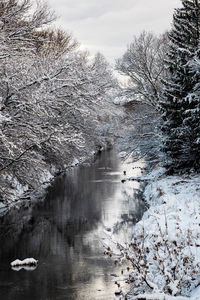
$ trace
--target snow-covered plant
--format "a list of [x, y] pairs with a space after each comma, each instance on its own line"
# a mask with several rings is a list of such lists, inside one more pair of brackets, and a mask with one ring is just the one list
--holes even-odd
[[160, 103], [162, 110], [163, 124], [162, 129], [164, 138], [163, 141], [163, 151], [165, 152], [168, 161], [166, 165], [170, 173], [188, 170], [195, 170], [198, 172], [200, 167], [199, 146], [199, 134], [200, 130], [199, 113], [199, 95], [200, 91], [199, 84], [199, 68], [198, 64], [194, 63], [198, 58], [200, 37], [200, 4], [198, 0], [182, 0], [182, 7], [175, 10], [173, 20], [173, 27], [169, 34], [169, 48], [166, 59], [167, 76], [164, 77], [164, 91]]
[[0, 4], [0, 139], [0, 197], [2, 201], [9, 198], [7, 193], [11, 187], [10, 178], [15, 178], [19, 183], [32, 189], [36, 189], [41, 183], [44, 171], [48, 174], [51, 169], [62, 169], [73, 161], [75, 157], [85, 158], [101, 145], [106, 145], [108, 136], [103, 136], [101, 130], [101, 124], [112, 124], [111, 116], [116, 119], [118, 115], [113, 108], [110, 92], [116, 84], [109, 66], [104, 57], [98, 53], [93, 60], [89, 59], [88, 53], [77, 50], [77, 43], [70, 34], [48, 27], [55, 18], [48, 6], [39, 1], [23, 0], [2, 0]]
[[[141, 223], [134, 232], [133, 238], [131, 243], [121, 244], [112, 239], [110, 241], [109, 246], [105, 246], [105, 254], [115, 259], [115, 264], [121, 266], [121, 274], [124, 276], [115, 282], [121, 290], [121, 295], [122, 299], [128, 299], [134, 296], [140, 296], [139, 299], [147, 299], [143, 294], [148, 295], [158, 294], [176, 296], [189, 296], [192, 290], [200, 284], [200, 264], [195, 253], [195, 242], [197, 238], [189, 228], [183, 237], [182, 231], [178, 224], [178, 222], [172, 238], [169, 232], [170, 228], [167, 219], [165, 219], [165, 223], [163, 227], [157, 220], [155, 230], [151, 231]], [[130, 286], [128, 292], [126, 292], [123, 283], [125, 282]]]
[[[167, 35], [165, 34], [157, 36], [150, 32], [142, 32], [138, 37], [134, 37], [123, 56], [116, 61], [116, 68], [119, 73], [124, 76], [127, 80], [121, 84], [121, 89], [118, 94], [119, 101], [124, 105], [127, 116], [125, 120], [125, 127], [126, 142], [120, 151], [126, 151], [131, 154], [129, 149], [132, 148], [132, 157], [135, 161], [145, 156], [145, 159], [157, 162], [160, 154], [159, 150], [160, 146], [160, 141], [159, 126], [161, 119], [161, 114], [159, 108], [159, 99], [162, 92], [162, 84], [161, 79], [165, 72], [164, 63], [167, 41]], [[123, 127], [119, 135], [124, 136]]]
[[159, 113], [154, 110], [149, 109], [149, 106], [140, 104], [138, 103], [130, 102], [127, 104], [123, 105], [125, 113], [125, 117], [123, 123], [118, 131], [119, 145], [118, 147], [120, 152], [127, 153], [122, 159], [131, 158], [135, 162], [139, 161], [140, 159], [144, 159], [148, 164], [148, 169], [160, 163], [162, 157], [162, 153], [160, 150], [161, 136], [159, 131], [160, 117]]
[[116, 69], [123, 75], [127, 76], [128, 82], [122, 90], [122, 96], [129, 100], [133, 100], [143, 104], [147, 104], [151, 109], [153, 108], [157, 110], [159, 105], [159, 99], [162, 88], [161, 77], [165, 73], [164, 64], [165, 50], [167, 42], [167, 37], [165, 34], [158, 37], [152, 33], [143, 31], [138, 37], [134, 37], [133, 41], [131, 43], [128, 47], [122, 58], [118, 59], [116, 63]]

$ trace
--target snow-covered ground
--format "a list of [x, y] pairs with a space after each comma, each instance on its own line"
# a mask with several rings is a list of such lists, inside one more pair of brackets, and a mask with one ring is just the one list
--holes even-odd
[[[115, 249], [107, 249], [108, 254], [116, 258], [115, 262], [121, 266], [123, 274], [116, 283], [122, 290], [122, 294], [116, 299], [143, 300], [200, 300], [200, 175], [170, 176], [165, 176], [164, 169], [160, 169], [147, 176], [142, 176], [138, 178], [141, 180], [148, 180], [144, 195], [150, 208], [144, 213], [142, 220], [135, 225], [133, 231], [133, 235], [131, 243], [127, 243], [121, 244], [114, 240]], [[126, 293], [123, 283], [124, 279], [129, 284], [128, 289]], [[133, 180], [138, 179], [134, 176]]]
[[[161, 172], [153, 173], [152, 178], [145, 190], [145, 197], [149, 207], [142, 219], [134, 228], [133, 237], [133, 244], [135, 244], [135, 250], [129, 247], [128, 251], [132, 259], [137, 260], [138, 265], [140, 265], [140, 274], [136, 276], [135, 273], [137, 268], [135, 268], [128, 274], [135, 280], [143, 284], [137, 287], [134, 281], [131, 285], [130, 299], [179, 300], [183, 299], [200, 300], [200, 175], [188, 176], [172, 176], [166, 177], [165, 175], [155, 176], [162, 173], [162, 169]], [[143, 254], [135, 254], [140, 248]], [[143, 242], [138, 242], [139, 237]], [[150, 180], [151, 176], [145, 177]], [[141, 289], [141, 295], [138, 294]], [[146, 292], [144, 292], [146, 284]]]

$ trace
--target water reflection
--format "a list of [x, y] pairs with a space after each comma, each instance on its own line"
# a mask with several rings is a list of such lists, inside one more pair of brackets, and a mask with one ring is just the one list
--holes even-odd
[[[128, 172], [134, 172], [128, 165], [122, 166], [114, 151], [103, 152], [95, 164], [89, 167], [82, 167], [76, 168], [56, 180], [54, 186], [49, 189], [45, 202], [29, 205], [19, 212], [16, 208], [8, 215], [0, 220], [0, 291], [1, 299], [8, 300], [28, 300], [85, 299], [90, 300], [113, 299], [113, 293], [116, 287], [111, 282], [110, 274], [117, 272], [112, 262], [105, 259], [102, 255], [103, 251], [101, 243], [102, 233], [104, 229], [113, 231], [117, 238], [130, 240], [132, 226], [142, 215], [145, 207], [141, 197], [141, 188], [137, 182], [131, 182], [121, 183], [124, 168]], [[16, 272], [9, 267], [9, 263], [16, 258], [23, 259], [27, 257], [33, 257], [40, 260], [37, 268], [31, 272], [24, 269]]]

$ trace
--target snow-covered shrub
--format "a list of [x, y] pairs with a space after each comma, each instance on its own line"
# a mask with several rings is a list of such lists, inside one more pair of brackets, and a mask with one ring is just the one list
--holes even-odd
[[[178, 224], [173, 238], [171, 239], [169, 232], [169, 227], [167, 219], [165, 219], [164, 231], [162, 225], [158, 221], [154, 231], [150, 231], [141, 224], [137, 227], [132, 242], [128, 244], [122, 244], [114, 242], [115, 246], [112, 250], [111, 247], [107, 247], [105, 253], [107, 255], [115, 258], [115, 264], [122, 266], [122, 272], [125, 282], [130, 285], [130, 289], [127, 293], [123, 292], [125, 299], [129, 296], [134, 296], [145, 293], [153, 294], [154, 293], [161, 293], [174, 296], [182, 295], [189, 296], [192, 290], [196, 288], [200, 282], [200, 262], [197, 258], [196, 253], [196, 246], [195, 242], [197, 237], [192, 232], [189, 228], [183, 238], [183, 233]], [[116, 284], [120, 287], [120, 284], [117, 280]]]
[[[121, 299], [151, 299], [155, 300], [159, 299], [191, 299], [200, 300], [200, 293], [197, 297], [200, 286], [200, 232], [199, 228], [200, 224], [200, 180], [199, 176], [184, 176], [180, 177], [176, 176], [155, 178], [155, 174], [163, 174], [155, 171], [152, 175], [151, 183], [146, 186], [144, 194], [146, 201], [151, 207], [144, 214], [142, 220], [134, 226], [132, 240], [130, 243], [123, 244], [115, 241], [112, 235], [108, 242], [105, 250], [105, 254], [115, 259], [115, 263], [121, 266], [123, 276], [116, 282], [122, 290]], [[125, 282], [129, 284], [129, 289], [126, 293]], [[151, 173], [145, 177], [151, 179]]]

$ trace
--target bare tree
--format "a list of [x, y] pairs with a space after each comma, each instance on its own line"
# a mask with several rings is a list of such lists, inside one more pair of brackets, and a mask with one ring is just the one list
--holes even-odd
[[128, 79], [119, 92], [119, 99], [121, 99], [126, 111], [125, 129], [122, 127], [121, 137], [124, 135], [123, 131], [126, 130], [126, 139], [123, 144], [122, 151], [128, 152], [131, 157], [135, 160], [144, 159], [148, 161], [157, 163], [161, 154], [159, 150], [160, 140], [159, 125], [161, 118], [159, 102], [162, 92], [162, 78], [165, 71], [164, 62], [167, 45], [167, 38], [165, 34], [158, 37], [151, 33], [143, 32], [138, 37], [134, 37], [133, 41], [128, 47], [122, 58], [116, 62], [116, 68], [121, 74], [126, 76]]
[[78, 46], [78, 41], [74, 40], [71, 34], [65, 32], [64, 30], [60, 29], [55, 29], [47, 28], [49, 29], [45, 29], [38, 31], [34, 31], [33, 35], [36, 41], [36, 47], [38, 54], [40, 53], [44, 53], [45, 51], [45, 54], [50, 53], [50, 52], [55, 54], [53, 55], [57, 55], [61, 56], [66, 53], [75, 50]]
[[102, 135], [100, 128], [105, 124], [102, 117], [103, 111], [108, 115], [107, 107], [110, 100], [110, 90], [115, 84], [108, 63], [99, 53], [92, 62], [86, 52], [77, 51], [77, 43], [71, 35], [62, 31], [45, 27], [53, 21], [53, 15], [47, 7], [40, 3], [32, 7], [32, 0], [5, 0], [0, 3], [0, 25], [2, 29], [0, 33], [0, 154], [0, 197], [4, 200], [12, 199], [11, 194], [17, 190], [24, 190], [25, 186], [30, 190], [35, 190], [42, 183], [49, 172], [53, 173], [71, 164], [76, 157], [82, 159], [91, 155], [98, 145], [105, 145], [106, 137]]
[[117, 60], [116, 65], [116, 69], [123, 75], [127, 75], [129, 80], [126, 87], [122, 91], [122, 95], [126, 97], [130, 100], [133, 100], [145, 104], [149, 105], [158, 110], [158, 101], [160, 96], [161, 90], [161, 78], [163, 74], [164, 70], [164, 62], [166, 43], [166, 34], [159, 37], [156, 37], [153, 33], [142, 32], [139, 37], [135, 37], [132, 43], [128, 47], [122, 58]]

